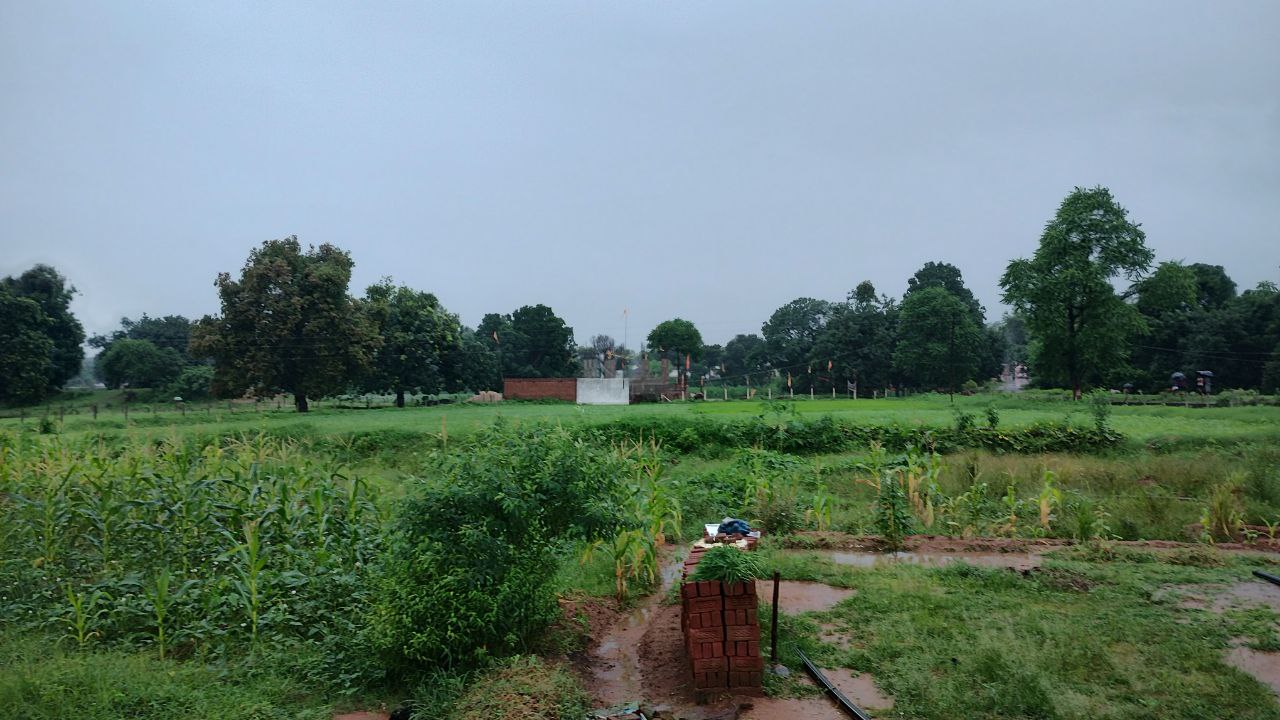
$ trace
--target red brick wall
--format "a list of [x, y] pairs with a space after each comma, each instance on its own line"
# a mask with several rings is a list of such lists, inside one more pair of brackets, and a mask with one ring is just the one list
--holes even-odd
[[569, 402], [576, 402], [577, 378], [509, 378], [504, 380], [504, 399], [525, 400], [557, 399]]

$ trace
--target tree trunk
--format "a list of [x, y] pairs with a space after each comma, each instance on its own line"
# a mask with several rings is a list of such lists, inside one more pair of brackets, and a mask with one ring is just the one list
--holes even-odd
[[307, 399], [305, 393], [295, 393], [294, 399], [297, 412], [308, 412], [309, 408]]
[[403, 389], [396, 389], [395, 406], [398, 408], [403, 408], [405, 405], [405, 393]]

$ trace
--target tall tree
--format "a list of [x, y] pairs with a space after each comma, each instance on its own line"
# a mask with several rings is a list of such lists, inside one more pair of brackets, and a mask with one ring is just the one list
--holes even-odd
[[247, 391], [292, 393], [298, 412], [308, 411], [308, 399], [348, 389], [367, 369], [381, 342], [362, 307], [347, 294], [353, 264], [349, 254], [328, 243], [303, 251], [296, 237], [268, 241], [251, 251], [237, 281], [228, 273], [220, 273], [215, 283], [221, 300], [221, 316], [204, 316], [192, 330], [191, 354], [215, 360], [215, 392], [223, 396]]
[[509, 315], [487, 314], [482, 320], [478, 329], [481, 340], [493, 348], [501, 359], [503, 377], [576, 377], [579, 372], [579, 363], [575, 356], [573, 330], [546, 305], [539, 304], [532, 306], [524, 306]]
[[22, 404], [38, 402], [47, 393], [53, 366], [54, 343], [47, 333], [48, 321], [37, 301], [14, 294], [6, 284], [0, 284], [0, 402]]
[[446, 311], [433, 294], [394, 286], [389, 279], [366, 289], [366, 307], [382, 341], [363, 385], [370, 391], [388, 391], [394, 393], [396, 407], [404, 407], [406, 392], [437, 393], [445, 384], [445, 358], [450, 351], [461, 346], [461, 324], [456, 316]]
[[758, 377], [768, 372], [768, 361], [765, 341], [757, 334], [738, 334], [725, 345], [721, 363], [723, 376], [738, 379], [745, 375], [754, 375]]
[[0, 283], [17, 297], [27, 298], [36, 302], [45, 318], [45, 333], [53, 343], [47, 380], [47, 388], [52, 391], [57, 390], [78, 373], [84, 358], [83, 344], [85, 335], [82, 325], [70, 311], [70, 302], [77, 291], [52, 266], [38, 264], [17, 277], [6, 277]]
[[863, 281], [849, 294], [850, 304], [834, 307], [830, 317], [811, 354], [811, 365], [817, 369], [818, 386], [845, 391], [849, 382], [867, 391], [895, 383], [893, 356], [896, 340], [899, 308], [888, 298], [877, 298], [874, 287], [869, 281]]
[[976, 324], [981, 327], [985, 322], [985, 310], [970, 290], [965, 286], [960, 269], [950, 263], [929, 261], [924, 264], [908, 281], [908, 288], [903, 298], [921, 290], [932, 287], [941, 287], [966, 304], [972, 314]]
[[180, 315], [168, 315], [160, 317], [150, 317], [145, 312], [137, 321], [124, 316], [121, 320], [121, 328], [108, 335], [95, 335], [89, 338], [88, 344], [105, 352], [117, 340], [124, 339], [145, 340], [160, 348], [173, 348], [187, 363], [191, 361], [188, 354], [191, 325], [191, 321]]
[[767, 357], [771, 366], [781, 372], [795, 372], [807, 367], [816, 344], [833, 310], [833, 305], [827, 301], [810, 298], [798, 298], [777, 309], [761, 328], [766, 345]]
[[1149, 268], [1154, 256], [1139, 225], [1129, 221], [1127, 211], [1115, 202], [1108, 188], [1076, 188], [1067, 196], [1041, 236], [1040, 246], [1031, 259], [1016, 259], [1009, 264], [1001, 280], [1004, 300], [1025, 317], [1033, 338], [1032, 361], [1035, 373], [1043, 380], [1066, 382], [1079, 399], [1083, 384], [1100, 381], [1109, 370], [1125, 365], [1131, 337], [1142, 329], [1142, 321], [1135, 308], [1120, 299], [1111, 282], [1120, 275], [1137, 282]]
[[685, 366], [701, 356], [703, 349], [703, 341], [700, 333], [692, 322], [678, 318], [660, 322], [647, 336], [647, 343], [651, 349], [656, 349], [661, 353], [674, 356], [679, 376], [684, 379], [686, 371]]
[[449, 349], [443, 355], [444, 381], [446, 390], [453, 392], [468, 390], [475, 392], [487, 390], [501, 391], [503, 386], [501, 364], [491, 336], [463, 327], [460, 333], [460, 341], [457, 347]]
[[166, 387], [178, 377], [184, 365], [182, 356], [171, 347], [158, 347], [150, 341], [125, 338], [112, 342], [99, 358], [98, 369], [107, 387], [117, 388], [125, 386], [158, 389]]
[[898, 342], [894, 355], [895, 364], [909, 382], [933, 388], [945, 387], [953, 394], [962, 382], [973, 379], [988, 348], [983, 328], [974, 322], [970, 306], [940, 286], [934, 286], [911, 293], [903, 300], [900, 316]]

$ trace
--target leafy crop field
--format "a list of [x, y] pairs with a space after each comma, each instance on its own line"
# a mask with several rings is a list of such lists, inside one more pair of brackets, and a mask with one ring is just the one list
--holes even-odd
[[[784, 612], [783, 638], [826, 664], [870, 673], [897, 701], [895, 718], [1052, 717], [1280, 717], [1280, 707], [1265, 685], [1223, 662], [1235, 646], [1266, 654], [1280, 648], [1274, 611], [1265, 605], [1199, 612], [1180, 603], [1172, 585], [1214, 588], [1244, 581], [1275, 556], [1227, 554], [1212, 547], [1227, 542], [1272, 548], [1280, 521], [1280, 408], [1095, 407], [1042, 400], [918, 397], [898, 400], [697, 403], [615, 408], [528, 404], [391, 409], [319, 409], [305, 416], [247, 408], [116, 413], [0, 420], [0, 707], [15, 718], [329, 717], [337, 710], [393, 708], [408, 700], [421, 717], [480, 717], [512, 698], [569, 717], [591, 702], [591, 685], [568, 659], [593, 646], [591, 622], [562, 612], [564, 600], [591, 607], [631, 606], [658, 588], [667, 545], [695, 538], [702, 523], [730, 515], [747, 518], [770, 536], [761, 560], [787, 578], [857, 588], [857, 595], [820, 615]], [[1032, 576], [965, 566], [843, 568], [807, 545], [814, 532], [891, 550], [917, 534], [1055, 544]], [[1128, 549], [1127, 541], [1191, 542], [1179, 555]], [[785, 682], [769, 688], [781, 696], [806, 692]]]

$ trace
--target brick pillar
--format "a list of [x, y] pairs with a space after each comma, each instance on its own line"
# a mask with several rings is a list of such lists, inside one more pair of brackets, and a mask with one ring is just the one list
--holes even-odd
[[[710, 694], [731, 689], [750, 692], [762, 688], [763, 662], [760, 650], [760, 635], [755, 580], [743, 583], [722, 583], [718, 581], [684, 581], [681, 587], [682, 609], [681, 622], [695, 693], [700, 699]], [[685, 561], [684, 572], [686, 577], [700, 560], [704, 549], [695, 547]]]

